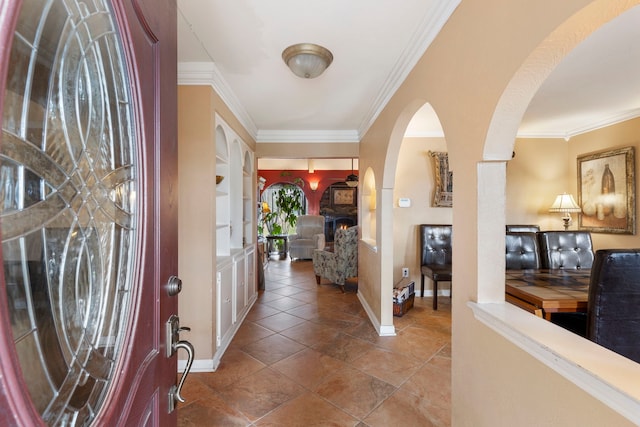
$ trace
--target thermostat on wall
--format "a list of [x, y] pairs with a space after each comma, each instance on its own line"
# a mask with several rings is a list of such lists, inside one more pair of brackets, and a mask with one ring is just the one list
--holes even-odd
[[411, 205], [411, 200], [408, 198], [399, 198], [398, 201], [398, 206], [401, 207], [410, 207]]

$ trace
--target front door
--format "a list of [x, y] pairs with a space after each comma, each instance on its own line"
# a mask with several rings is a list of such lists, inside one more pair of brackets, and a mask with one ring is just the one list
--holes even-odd
[[0, 0], [0, 115], [3, 124], [0, 139], [0, 219], [2, 262], [0, 266], [0, 425], [14, 426], [53, 425], [155, 426], [176, 424], [176, 349], [191, 347], [178, 340], [177, 295], [180, 289], [177, 266], [176, 0]]

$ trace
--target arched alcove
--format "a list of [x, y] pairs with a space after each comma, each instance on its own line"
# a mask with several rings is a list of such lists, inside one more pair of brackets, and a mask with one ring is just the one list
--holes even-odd
[[222, 125], [217, 125], [215, 132], [216, 160], [216, 175], [221, 177], [222, 181], [216, 184], [215, 192], [216, 196], [215, 211], [216, 228], [215, 232], [216, 238], [216, 257], [229, 256], [231, 248], [230, 241], [231, 218], [230, 203], [231, 179], [229, 175], [230, 167], [229, 145], [226, 133]]
[[362, 228], [362, 240], [370, 246], [375, 248], [377, 245], [377, 232], [376, 211], [377, 207], [376, 186], [375, 172], [370, 167], [365, 170], [362, 188], [362, 201], [360, 209], [361, 210]]
[[234, 139], [231, 145], [230, 168], [229, 174], [230, 182], [230, 204], [231, 214], [230, 218], [231, 222], [230, 236], [232, 249], [237, 249], [243, 247], [243, 237], [244, 230], [243, 217], [243, 203], [242, 198], [243, 194], [243, 155], [240, 141]]
[[254, 243], [254, 223], [253, 219], [257, 213], [255, 201], [254, 182], [253, 176], [254, 166], [254, 159], [250, 151], [245, 151], [242, 171], [243, 171], [242, 195], [243, 213], [243, 245]]

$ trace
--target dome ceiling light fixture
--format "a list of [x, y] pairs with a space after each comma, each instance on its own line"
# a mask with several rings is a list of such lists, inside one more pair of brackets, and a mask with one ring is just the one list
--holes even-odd
[[282, 58], [286, 64], [296, 76], [309, 79], [318, 77], [333, 62], [333, 54], [327, 49], [318, 45], [310, 43], [301, 43], [287, 47], [282, 53]]
[[353, 157], [351, 160], [351, 171], [352, 173], [346, 177], [345, 182], [348, 187], [357, 187], [358, 185], [358, 176], [353, 173]]

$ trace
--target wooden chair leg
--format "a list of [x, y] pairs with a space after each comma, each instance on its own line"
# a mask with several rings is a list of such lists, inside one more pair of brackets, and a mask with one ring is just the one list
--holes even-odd
[[424, 289], [425, 277], [423, 273], [421, 276], [421, 297], [424, 297]]
[[317, 285], [320, 285], [321, 281], [321, 277], [318, 275], [315, 276]]
[[433, 310], [436, 311], [437, 311], [437, 306], [438, 300], [437, 302], [438, 294], [438, 286], [437, 281], [434, 280], [433, 293]]

